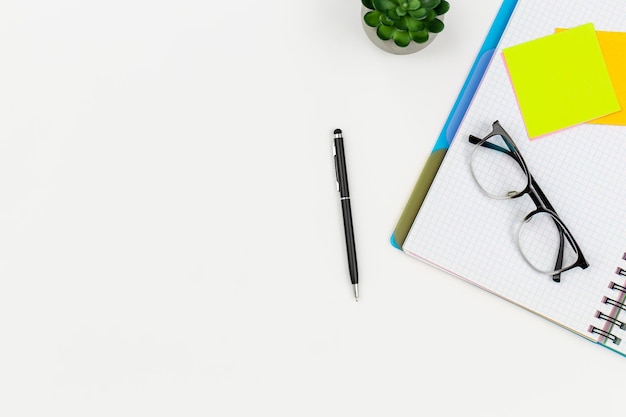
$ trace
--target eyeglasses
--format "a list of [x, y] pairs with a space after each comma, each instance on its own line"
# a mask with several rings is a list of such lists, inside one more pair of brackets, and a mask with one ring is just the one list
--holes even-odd
[[476, 146], [471, 155], [470, 164], [472, 176], [483, 193], [492, 198], [503, 200], [517, 198], [528, 194], [537, 208], [525, 216], [518, 227], [516, 235], [516, 243], [525, 261], [538, 272], [552, 276], [553, 281], [560, 282], [561, 273], [577, 267], [584, 269], [589, 266], [571, 233], [560, 218], [531, 174], [519, 150], [511, 138], [498, 121], [494, 121], [490, 134], [481, 139], [470, 134], [469, 141]]

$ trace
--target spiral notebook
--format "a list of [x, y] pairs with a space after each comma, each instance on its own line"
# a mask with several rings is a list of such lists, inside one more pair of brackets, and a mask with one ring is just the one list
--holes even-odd
[[[449, 117], [392, 237], [392, 242], [406, 253], [427, 262], [625, 356], [626, 353], [626, 127], [600, 124], [580, 124], [534, 140], [529, 139], [502, 54], [503, 49], [554, 33], [557, 28], [569, 28], [590, 23], [599, 31], [626, 32], [626, 3], [622, 0], [605, 0], [590, 2], [586, 0], [505, 0], [458, 99]], [[521, 219], [536, 207], [528, 196], [504, 201], [491, 199], [480, 192], [471, 173], [469, 162], [474, 146], [468, 140], [469, 135], [484, 137], [497, 119], [517, 144], [532, 174], [578, 243], [589, 265], [586, 269], [577, 268], [564, 272], [558, 283], [531, 268], [521, 255], [515, 240], [515, 230]]]

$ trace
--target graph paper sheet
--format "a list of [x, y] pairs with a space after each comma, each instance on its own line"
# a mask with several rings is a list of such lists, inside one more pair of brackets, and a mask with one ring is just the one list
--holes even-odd
[[[592, 22], [597, 30], [626, 31], [626, 3], [622, 0], [605, 0], [594, 2], [579, 0], [519, 0], [495, 53], [402, 247], [404, 251], [555, 322], [583, 336], [624, 354], [626, 350], [626, 332], [605, 319], [597, 317], [601, 313], [626, 322], [624, 309], [604, 300], [624, 301], [624, 294], [617, 288], [608, 288], [611, 282], [624, 286], [626, 278], [618, 273], [620, 267], [626, 269], [626, 156], [626, 128], [617, 126], [582, 124], [533, 141], [529, 140], [502, 57], [501, 49], [553, 33], [557, 27], [573, 27]], [[536, 207], [528, 196], [511, 200], [494, 200], [481, 193], [470, 172], [469, 159], [474, 146], [467, 141], [470, 133], [481, 138], [490, 132], [492, 123], [497, 119], [517, 143], [530, 171], [580, 246], [591, 267], [584, 270], [577, 268], [563, 273], [561, 283], [556, 283], [548, 276], [535, 272], [523, 259], [515, 243], [516, 230], [522, 218]], [[620, 344], [615, 343], [607, 335], [625, 340]]]

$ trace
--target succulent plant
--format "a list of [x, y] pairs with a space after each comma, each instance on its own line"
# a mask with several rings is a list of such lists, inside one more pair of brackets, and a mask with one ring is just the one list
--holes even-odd
[[371, 10], [364, 15], [364, 21], [368, 26], [376, 28], [377, 36], [383, 40], [393, 39], [394, 43], [400, 47], [406, 47], [413, 41], [417, 43], [425, 43], [429, 38], [429, 33], [440, 33], [444, 28], [444, 23], [436, 17], [443, 15], [449, 10], [450, 4], [445, 0], [361, 0], [363, 5]]

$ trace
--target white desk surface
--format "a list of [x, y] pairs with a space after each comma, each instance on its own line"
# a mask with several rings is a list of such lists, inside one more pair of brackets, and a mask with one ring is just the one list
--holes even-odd
[[[95, 2], [33, 0], [0, 4], [0, 409], [1, 416], [460, 416], [600, 415], [623, 406], [625, 359], [515, 306], [401, 253], [389, 245], [390, 235], [499, 6], [500, 0], [453, 1], [444, 32], [425, 51], [409, 56], [391, 56], [372, 45], [361, 28], [359, 0], [234, 2], [118, 0]], [[351, 294], [331, 149], [333, 129], [344, 130], [361, 280], [361, 301], [356, 304]]]

